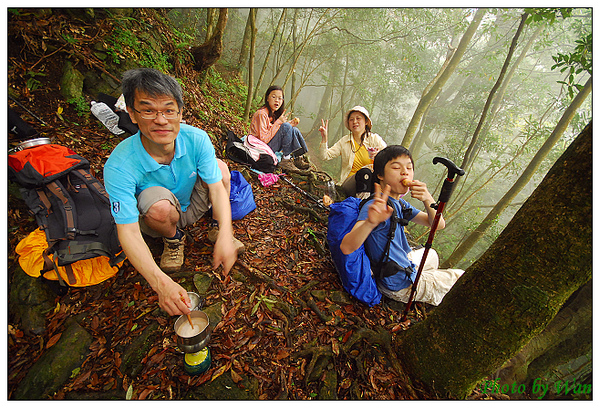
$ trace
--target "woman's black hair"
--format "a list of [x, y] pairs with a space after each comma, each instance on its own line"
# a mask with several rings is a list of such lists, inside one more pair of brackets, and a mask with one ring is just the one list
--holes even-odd
[[379, 183], [379, 176], [383, 177], [384, 173], [385, 165], [389, 162], [398, 157], [403, 156], [408, 156], [410, 159], [414, 170], [414, 161], [411, 154], [409, 150], [403, 146], [399, 145], [390, 145], [385, 148], [377, 153], [374, 159], [373, 168], [373, 172], [375, 176], [374, 180]]
[[275, 85], [271, 85], [267, 90], [265, 94], [263, 107], [265, 107], [268, 109], [269, 115], [272, 119], [272, 122], [274, 122], [283, 114], [285, 103], [285, 99], [284, 97], [284, 101], [278, 110], [274, 112], [272, 112], [271, 108], [268, 102], [268, 98], [271, 92], [278, 90], [283, 92], [283, 89], [279, 86]]

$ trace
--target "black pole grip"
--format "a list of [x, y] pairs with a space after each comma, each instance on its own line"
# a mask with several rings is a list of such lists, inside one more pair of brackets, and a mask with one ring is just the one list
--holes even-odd
[[440, 157], [435, 157], [433, 160], [433, 164], [442, 163], [447, 167], [448, 171], [448, 177], [444, 182], [439, 197], [438, 202], [448, 202], [452, 193], [454, 186], [454, 179], [456, 175], [464, 175], [465, 171], [457, 166], [450, 160], [446, 158]]

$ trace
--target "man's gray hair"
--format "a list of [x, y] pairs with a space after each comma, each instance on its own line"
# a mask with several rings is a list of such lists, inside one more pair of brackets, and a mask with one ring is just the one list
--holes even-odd
[[156, 97], [165, 95], [173, 97], [175, 99], [179, 109], [184, 107], [181, 87], [176, 79], [155, 69], [149, 68], [139, 68], [126, 71], [123, 75], [122, 90], [126, 105], [133, 108], [134, 102], [135, 90], [140, 91], [145, 93], [152, 97]]

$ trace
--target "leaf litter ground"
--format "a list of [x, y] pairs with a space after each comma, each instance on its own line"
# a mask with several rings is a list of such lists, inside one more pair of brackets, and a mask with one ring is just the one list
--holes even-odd
[[[242, 388], [252, 383], [255, 398], [270, 400], [278, 398], [294, 400], [316, 399], [331, 372], [338, 374], [332, 388], [338, 399], [403, 399], [428, 398], [422, 393], [416, 395], [402, 373], [386, 356], [389, 352], [363, 334], [383, 331], [389, 334], [404, 329], [399, 323], [401, 313], [385, 305], [369, 308], [348, 297], [333, 301], [333, 294], [344, 291], [325, 247], [326, 223], [300, 210], [305, 207], [325, 218], [326, 213], [284, 182], [264, 189], [252, 174], [244, 171], [253, 188], [257, 209], [243, 219], [234, 222], [235, 236], [246, 244], [246, 250], [227, 278], [211, 267], [212, 244], [206, 238], [209, 220], [205, 217], [188, 230], [194, 241], [186, 246], [184, 268], [174, 279], [193, 289], [193, 274], [205, 274], [213, 278], [203, 307], [219, 306], [222, 318], [213, 332], [209, 345], [212, 355], [211, 368], [200, 376], [189, 376], [183, 369], [183, 353], [177, 349], [173, 324], [175, 319], [158, 309], [157, 295], [127, 261], [116, 276], [95, 286], [70, 289], [67, 295], [56, 298], [55, 307], [46, 317], [46, 332], [38, 335], [24, 333], [17, 322], [9, 321], [8, 350], [8, 397], [12, 393], [34, 363], [59, 340], [69, 317], [78, 316], [80, 323], [93, 337], [90, 353], [81, 366], [51, 399], [82, 398], [181, 399], [194, 398], [199, 387], [227, 376], [232, 386]], [[89, 160], [98, 178], [102, 179], [102, 165], [119, 140], [96, 122], [82, 119], [69, 104], [63, 102], [59, 92], [61, 53], [47, 53], [42, 38], [49, 43], [55, 36], [47, 30], [57, 25], [54, 14], [41, 24], [18, 23], [12, 26], [22, 38], [21, 53], [9, 53], [9, 87], [48, 124], [41, 129], [42, 136], [52, 137], [54, 142], [67, 145]], [[184, 120], [188, 123], [209, 131], [220, 157], [224, 146], [219, 138], [225, 127], [243, 135], [247, 124], [227, 114], [227, 106], [214, 106], [223, 97], [208, 84], [202, 89], [191, 81], [185, 84], [190, 101]], [[17, 261], [14, 249], [19, 241], [36, 227], [23, 202], [9, 192], [8, 203], [8, 244], [9, 272]], [[124, 358], [127, 350], [147, 330], [151, 331], [150, 344], [139, 359], [139, 368], [130, 374], [124, 373]], [[81, 42], [60, 46], [82, 60], [89, 69], [99, 69], [85, 45], [92, 35], [81, 29]], [[41, 87], [33, 91], [27, 86], [28, 72], [33, 65], [47, 74], [39, 78]], [[175, 73], [178, 77], [195, 78], [187, 66], [178, 66]], [[37, 120], [10, 102], [28, 123], [39, 126]], [[161, 243], [149, 241], [157, 260], [161, 250]], [[229, 162], [231, 169], [245, 170], [240, 166]]]

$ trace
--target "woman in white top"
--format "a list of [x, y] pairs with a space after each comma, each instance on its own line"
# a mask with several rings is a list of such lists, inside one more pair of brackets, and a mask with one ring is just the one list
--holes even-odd
[[341, 156], [342, 161], [340, 178], [339, 183], [347, 196], [354, 196], [358, 193], [369, 193], [373, 192], [372, 167], [373, 159], [378, 151], [388, 146], [379, 135], [371, 132], [372, 124], [368, 111], [363, 106], [355, 106], [345, 114], [345, 127], [352, 132], [339, 140], [329, 149], [327, 142], [328, 121], [323, 121], [320, 130], [322, 137], [320, 148], [321, 160], [328, 160]]

